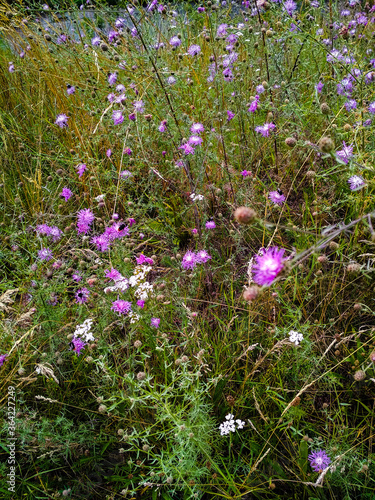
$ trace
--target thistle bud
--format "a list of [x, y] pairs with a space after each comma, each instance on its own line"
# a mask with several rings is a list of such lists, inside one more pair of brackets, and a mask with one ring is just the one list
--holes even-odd
[[257, 216], [256, 212], [252, 209], [248, 207], [240, 207], [238, 208], [237, 208], [234, 214], [234, 216], [237, 221], [238, 222], [242, 224], [248, 224], [255, 220]]
[[332, 139], [330, 137], [324, 136], [319, 140], [318, 145], [320, 149], [322, 152], [327, 153], [331, 152], [334, 148], [334, 143]]
[[256, 286], [250, 286], [252, 287], [248, 287], [243, 293], [243, 298], [248, 302], [250, 302], [256, 299], [258, 296], [260, 292], [260, 288]]

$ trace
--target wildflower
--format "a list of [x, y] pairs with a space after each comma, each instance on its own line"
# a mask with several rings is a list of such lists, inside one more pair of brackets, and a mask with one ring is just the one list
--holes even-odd
[[144, 113], [144, 103], [141, 99], [140, 101], [135, 101], [133, 104], [135, 113]]
[[188, 140], [188, 144], [195, 147], [201, 144], [202, 144], [203, 140], [200, 136], [196, 136], [192, 135]]
[[256, 89], [257, 94], [261, 94], [266, 91], [265, 90], [265, 89], [263, 85], [258, 85], [256, 88]]
[[200, 201], [204, 200], [204, 196], [202, 195], [198, 195], [200, 194], [196, 195], [195, 193], [193, 193], [190, 195], [190, 199], [191, 198], [193, 202]]
[[108, 82], [110, 86], [114, 85], [116, 83], [117, 79], [117, 74], [115, 71], [114, 73], [110, 73], [108, 76]]
[[320, 80], [319, 82], [316, 86], [315, 84], [315, 88], [317, 91], [317, 93], [321, 93], [324, 85]]
[[255, 97], [255, 98], [250, 105], [248, 112], [252, 112], [253, 113], [257, 110], [260, 97], [257, 93]]
[[165, 120], [163, 120], [160, 124], [158, 128], [159, 132], [164, 133], [166, 130], [167, 121]]
[[74, 93], [75, 93], [75, 86], [67, 85], [67, 94], [70, 95]]
[[309, 462], [310, 462], [310, 466], [314, 469], [315, 472], [321, 472], [326, 468], [327, 468], [331, 461], [330, 457], [327, 454], [324, 450], [320, 450], [315, 452], [314, 452], [308, 456]]
[[293, 343], [297, 346], [303, 339], [303, 334], [300, 333], [296, 331], [290, 331], [288, 335], [289, 335], [289, 341]]
[[198, 230], [196, 228], [192, 228], [194, 229], [191, 229], [192, 234], [195, 234], [193, 235], [198, 234]]
[[204, 127], [203, 124], [199, 123], [195, 123], [191, 126], [190, 130], [194, 135], [202, 133], [204, 131]]
[[228, 26], [227, 24], [221, 24], [220, 26], [219, 24], [217, 31], [216, 36], [220, 38], [222, 38], [226, 36], [227, 34], [226, 30]]
[[82, 233], [86, 234], [90, 229], [90, 225], [91, 225], [95, 218], [95, 217], [91, 210], [89, 209], [83, 209], [78, 212], [78, 214], [77, 229], [78, 233]]
[[136, 303], [138, 307], [143, 308], [145, 304], [145, 301], [143, 300], [138, 300]]
[[205, 12], [205, 8], [203, 7], [198, 7], [197, 10], [198, 13], [201, 13]]
[[116, 312], [120, 314], [118, 315], [127, 314], [131, 311], [131, 302], [130, 302], [123, 300], [119, 299], [115, 301], [112, 304], [111, 310], [115, 311]]
[[271, 191], [269, 194], [269, 199], [275, 204], [282, 205], [286, 198], [280, 190], [275, 190], [277, 191]]
[[284, 10], [291, 16], [297, 8], [297, 4], [292, 0], [286, 0], [283, 5]]
[[42, 249], [38, 251], [38, 257], [41, 261], [42, 260], [48, 261], [52, 259], [53, 255], [52, 256], [52, 251], [48, 248], [42, 248]]
[[375, 114], [375, 101], [371, 103], [370, 103], [368, 107], [368, 112], [373, 113], [371, 114]]
[[354, 99], [350, 99], [345, 103], [345, 107], [348, 112], [352, 110], [357, 108], [357, 103]]
[[252, 175], [251, 171], [243, 170], [242, 172], [241, 170], [241, 175], [244, 177], [250, 176]]
[[91, 40], [91, 44], [94, 46], [99, 46], [101, 42], [101, 40], [99, 36], [94, 36]]
[[75, 295], [76, 301], [76, 303], [82, 304], [87, 302], [90, 292], [87, 288], [84, 287], [84, 288], [78, 290]]
[[181, 45], [181, 40], [176, 36], [174, 36], [170, 39], [169, 44], [173, 47], [177, 47]]
[[269, 137], [269, 135], [270, 131], [277, 127], [276, 126], [276, 125], [272, 123], [266, 123], [262, 126], [259, 126], [255, 127], [255, 131], [259, 133], [264, 137]]
[[358, 175], [353, 175], [355, 176], [351, 176], [348, 180], [349, 186], [352, 191], [361, 189], [362, 188], [365, 186], [365, 182], [363, 178], [362, 177]]
[[124, 121], [124, 117], [122, 114], [121, 110], [115, 110], [117, 111], [113, 111], [112, 117], [114, 124], [114, 125], [118, 125], [122, 123]]
[[60, 196], [64, 198], [66, 202], [70, 199], [73, 193], [72, 192], [69, 188], [65, 187], [62, 189], [62, 193], [61, 191]]
[[109, 149], [106, 151], [106, 155], [109, 159], [112, 153], [111, 149]]
[[1, 354], [0, 357], [0, 367], [2, 366], [5, 360], [8, 355], [7, 353], [5, 354]]
[[102, 235], [96, 236], [95, 236], [91, 239], [91, 243], [92, 243], [98, 247], [96, 248], [102, 252], [107, 251], [109, 247], [110, 243], [110, 242], [107, 236], [103, 234]]
[[284, 261], [287, 260], [283, 257], [285, 250], [283, 249], [278, 250], [278, 247], [272, 247], [264, 251], [262, 255], [256, 255], [256, 262], [253, 267], [254, 278], [254, 282], [261, 286], [265, 285], [269, 286], [283, 269], [284, 267]]
[[194, 44], [189, 47], [187, 52], [188, 52], [189, 55], [194, 56], [200, 53], [201, 51], [201, 47], [198, 45], [197, 45]]
[[105, 277], [115, 281], [121, 278], [122, 276], [120, 272], [113, 268], [109, 271], [110, 270], [105, 270]]
[[57, 125], [61, 128], [68, 127], [68, 123], [67, 122], [68, 118], [64, 113], [60, 114], [56, 117], [55, 124]]
[[160, 323], [160, 319], [158, 318], [154, 318], [154, 317], [152, 318], [150, 323], [152, 327], [157, 328], [158, 328]]
[[128, 155], [130, 156], [132, 155], [132, 151], [131, 148], [127, 147], [128, 148], [124, 148], [123, 153]]
[[227, 435], [231, 433], [229, 432], [235, 432], [236, 430], [236, 425], [234, 424], [237, 424], [237, 429], [241, 429], [245, 426], [245, 422], [240, 420], [241, 419], [234, 420], [234, 415], [230, 414], [227, 414], [225, 418], [226, 420], [219, 426], [220, 434], [223, 435]]
[[194, 154], [195, 150], [189, 143], [187, 143], [182, 145], [177, 149], [182, 149], [184, 151], [185, 155], [192, 154]]
[[134, 121], [136, 120], [136, 116], [135, 113], [130, 113], [128, 116], [129, 120]]
[[73, 348], [72, 348], [77, 354], [79, 356], [81, 351], [86, 345], [86, 344], [82, 339], [74, 337], [71, 342], [73, 344]]
[[338, 156], [346, 165], [349, 161], [353, 156], [353, 146], [351, 145], [346, 145], [345, 141], [343, 141], [343, 149], [339, 151], [336, 152], [336, 156]]
[[196, 255], [196, 262], [202, 264], [202, 263], [206, 263], [211, 257], [208, 253], [208, 252], [204, 250], [200, 250]]
[[174, 76], [169, 76], [166, 81], [167, 81], [168, 85], [172, 85], [176, 83], [177, 80], [176, 79]]
[[79, 176], [79, 178], [81, 178], [83, 174], [86, 170], [87, 169], [87, 165], [85, 164], [79, 164], [75, 167]]
[[72, 275], [72, 279], [76, 282], [78, 283], [79, 282], [83, 279], [82, 278], [79, 274], [75, 273]]
[[205, 225], [206, 229], [212, 229], [216, 228], [216, 225], [214, 221], [212, 220], [208, 220]]
[[197, 257], [195, 253], [191, 251], [187, 251], [182, 260], [182, 268], [185, 269], [193, 269], [196, 265], [197, 261]]
[[235, 113], [231, 112], [233, 111], [227, 110], [227, 121], [229, 121], [233, 119], [235, 115]]

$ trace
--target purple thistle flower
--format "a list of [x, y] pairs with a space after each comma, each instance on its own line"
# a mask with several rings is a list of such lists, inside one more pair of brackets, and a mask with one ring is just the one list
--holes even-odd
[[200, 53], [201, 51], [201, 47], [198, 45], [194, 44], [189, 47], [187, 52], [188, 52], [189, 55], [194, 56]]
[[159, 132], [164, 133], [166, 130], [167, 121], [165, 120], [163, 120], [160, 124], [159, 129], [158, 127]]
[[308, 457], [310, 464], [310, 465], [314, 470], [316, 472], [321, 472], [325, 469], [327, 468], [331, 461], [330, 457], [327, 454], [324, 450], [320, 450], [310, 454]]
[[0, 357], [0, 367], [4, 365], [3, 364], [5, 360], [8, 355], [9, 354], [1, 354]]
[[357, 103], [354, 99], [350, 99], [345, 103], [345, 107], [348, 112], [352, 110], [357, 108]]
[[158, 318], [154, 318], [154, 317], [152, 318], [150, 323], [152, 327], [157, 328], [158, 328], [160, 323], [160, 319]]
[[115, 281], [121, 278], [121, 276], [122, 276], [120, 272], [113, 268], [109, 271], [110, 270], [105, 270], [105, 277], [111, 279]]
[[197, 252], [196, 257], [196, 262], [200, 264], [205, 263], [210, 259], [211, 259], [211, 257], [208, 253], [208, 252], [204, 250], [201, 250]]
[[91, 240], [91, 244], [92, 242], [96, 246], [99, 251], [104, 252], [108, 250], [110, 243], [108, 236], [104, 234], [98, 236], [94, 236]]
[[229, 121], [233, 119], [235, 115], [235, 113], [231, 112], [233, 111], [227, 110], [227, 121]]
[[315, 88], [317, 91], [317, 93], [321, 93], [324, 86], [324, 85], [320, 80], [319, 82], [316, 86], [315, 84]]
[[346, 145], [345, 141], [343, 141], [343, 149], [339, 151], [336, 152], [336, 156], [337, 156], [346, 164], [348, 164], [349, 160], [353, 157], [353, 146], [351, 145]]
[[61, 128], [68, 127], [68, 123], [67, 122], [68, 118], [64, 113], [57, 115], [55, 122], [55, 124], [59, 126]]
[[176, 82], [177, 81], [175, 77], [173, 76], [169, 76], [166, 81], [167, 81], [168, 85], [174, 85]]
[[358, 175], [353, 175], [355, 176], [351, 176], [348, 180], [349, 186], [352, 191], [361, 189], [362, 188], [365, 186], [365, 181], [362, 177]]
[[243, 170], [241, 173], [242, 176], [245, 177], [252, 175], [251, 171]]
[[136, 225], [136, 220], [134, 218], [130, 218], [128, 219], [129, 227], [132, 227], [135, 223]]
[[86, 303], [90, 294], [90, 291], [85, 287], [83, 288], [78, 290], [75, 295], [76, 301], [76, 303], [81, 304]]
[[181, 45], [181, 40], [176, 36], [174, 36], [170, 39], [169, 44], [173, 47], [177, 47]]
[[109, 149], [106, 151], [106, 155], [109, 159], [112, 153], [111, 149]]
[[136, 120], [136, 114], [134, 113], [132, 113], [128, 115], [129, 120], [134, 121]]
[[286, 0], [283, 5], [284, 10], [291, 16], [297, 8], [297, 4], [292, 0]]
[[52, 259], [53, 255], [52, 256], [52, 251], [48, 248], [42, 248], [42, 249], [38, 251], [38, 257], [41, 261], [42, 260], [48, 261]]
[[117, 74], [115, 71], [114, 73], [110, 73], [108, 76], [108, 82], [110, 86], [114, 85], [116, 83], [117, 79]]
[[82, 276], [78, 275], [80, 274], [74, 273], [72, 276], [72, 280], [78, 283], [79, 282], [82, 280]]
[[12, 73], [16, 70], [15, 69], [13, 62], [9, 62], [8, 70], [11, 74]]
[[78, 233], [82, 233], [86, 234], [90, 229], [90, 225], [91, 225], [95, 218], [95, 217], [91, 210], [89, 209], [83, 209], [78, 212], [77, 218], [78, 216], [77, 227]]
[[87, 345], [82, 339], [78, 337], [74, 337], [71, 341], [74, 347], [73, 350], [79, 356], [82, 349]]
[[75, 86], [68, 85], [67, 88], [67, 94], [69, 95], [74, 94], [76, 89], [75, 90]]
[[124, 117], [121, 110], [115, 110], [117, 111], [113, 111], [112, 118], [114, 122], [114, 125], [118, 125], [122, 123], [124, 121]]
[[253, 113], [257, 110], [259, 101], [260, 98], [258, 94], [255, 97], [255, 98], [251, 103], [249, 108], [248, 111]]
[[272, 123], [266, 123], [262, 126], [259, 126], [255, 127], [255, 131], [259, 133], [264, 137], [269, 137], [269, 135], [270, 131], [277, 127], [276, 126], [276, 125]]
[[75, 167], [79, 176], [79, 178], [81, 178], [83, 174], [86, 170], [87, 169], [87, 165], [85, 164], [79, 164]]
[[143, 300], [138, 300], [136, 303], [138, 307], [143, 308], [145, 304], [145, 301]]
[[120, 299], [117, 300], [112, 303], [111, 311], [112, 310], [120, 315], [124, 314], [128, 314], [131, 310], [132, 305], [131, 302], [130, 302]]
[[144, 113], [145, 109], [145, 106], [143, 101], [141, 100], [139, 101], [135, 101], [133, 104], [134, 108], [134, 112], [139, 113]]
[[370, 114], [375, 114], [375, 101], [371, 103], [370, 103], [368, 107], [368, 112], [372, 113]]
[[265, 250], [261, 256], [259, 255], [256, 256], [256, 261], [253, 267], [254, 278], [254, 282], [261, 286], [265, 285], [270, 286], [274, 280], [284, 267], [284, 261], [287, 260], [283, 257], [285, 250], [283, 249], [278, 250], [278, 247], [272, 247], [267, 250]]
[[205, 12], [205, 8], [203, 7], [198, 7], [197, 10], [198, 13], [201, 13]]
[[226, 30], [228, 27], [228, 25], [224, 23], [218, 26], [216, 36], [220, 38], [222, 38], [226, 36], [227, 35], [227, 31]]
[[261, 94], [266, 91], [265, 90], [265, 89], [263, 85], [258, 85], [256, 88], [256, 92], [257, 94]]
[[63, 233], [57, 226], [52, 226], [51, 228], [50, 226], [49, 236], [52, 236], [52, 241], [54, 242], [58, 241], [61, 237]]
[[177, 149], [182, 149], [184, 151], [185, 155], [192, 154], [194, 154], [195, 150], [189, 143], [187, 143], [182, 145]]
[[101, 42], [101, 40], [99, 36], [94, 36], [91, 40], [91, 44], [94, 46], [99, 46]]
[[191, 251], [187, 251], [184, 256], [182, 260], [182, 268], [185, 269], [192, 269], [196, 266], [197, 260], [196, 254], [195, 253]]
[[201, 143], [202, 145], [203, 140], [200, 136], [196, 136], [192, 135], [188, 140], [188, 144], [194, 147], [199, 146]]
[[202, 133], [204, 131], [204, 127], [203, 124], [199, 123], [195, 123], [191, 126], [190, 130], [194, 135]]
[[282, 205], [286, 198], [282, 193], [276, 190], [277, 191], [271, 191], [269, 194], [269, 199], [275, 204]]
[[206, 229], [212, 229], [216, 228], [216, 225], [214, 221], [212, 220], [208, 220], [205, 224]]
[[61, 191], [60, 196], [64, 198], [66, 202], [70, 199], [73, 193], [72, 192], [69, 188], [65, 187], [62, 189], [62, 193]]

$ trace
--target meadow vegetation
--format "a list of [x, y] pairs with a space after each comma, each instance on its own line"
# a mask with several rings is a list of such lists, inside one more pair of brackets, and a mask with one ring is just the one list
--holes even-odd
[[[364, 2], [274, 1], [150, 3], [123, 2], [123, 10], [89, 1], [77, 7], [23, 6], [21, 2], [0, 3], [0, 248], [1, 498], [28, 499], [273, 499], [375, 499], [374, 411], [375, 405], [374, 231], [375, 89], [375, 8]], [[14, 423], [16, 431], [15, 490], [9, 490], [9, 433]], [[14, 420], [7, 405], [9, 387], [14, 387], [16, 403]]]

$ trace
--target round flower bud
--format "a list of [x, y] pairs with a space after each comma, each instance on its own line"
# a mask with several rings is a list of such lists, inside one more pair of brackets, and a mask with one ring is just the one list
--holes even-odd
[[354, 308], [355, 311], [361, 310], [362, 309], [362, 305], [359, 303], [355, 303], [353, 308]]
[[237, 208], [234, 214], [234, 216], [237, 221], [238, 222], [242, 224], [248, 224], [252, 222], [257, 216], [256, 212], [252, 209], [248, 207], [240, 207], [238, 208]]
[[326, 115], [328, 115], [330, 112], [330, 108], [328, 104], [326, 103], [322, 103], [320, 107], [322, 113]]
[[140, 340], [136, 340], [134, 343], [134, 347], [139, 348], [142, 346], [142, 342]]
[[362, 266], [358, 263], [354, 262], [355, 263], [350, 263], [347, 267], [347, 271], [350, 273], [356, 273], [360, 271], [361, 267]]
[[100, 405], [98, 409], [99, 413], [105, 413], [107, 409], [106, 405], [102, 405], [104, 404]]
[[343, 125], [345, 126], [343, 127], [345, 132], [349, 132], [352, 128], [352, 127], [351, 125], [347, 123], [348, 124]]
[[289, 137], [285, 139], [285, 144], [290, 147], [294, 147], [295, 146], [297, 142], [295, 138], [293, 137]]
[[331, 152], [334, 148], [334, 143], [332, 139], [330, 137], [324, 136], [319, 140], [318, 145], [320, 149], [322, 152], [327, 153]]
[[375, 351], [372, 352], [372, 354], [371, 352], [369, 357], [371, 362], [375, 363]]
[[316, 172], [312, 170], [310, 170], [306, 172], [306, 177], [310, 179], [312, 179], [316, 176]]
[[260, 292], [260, 288], [256, 286], [250, 286], [252, 287], [248, 287], [243, 293], [243, 298], [248, 302], [250, 302], [256, 299], [258, 296]]
[[143, 372], [139, 372], [137, 375], [137, 380], [141, 381], [145, 379], [146, 378], [146, 374]]
[[366, 377], [366, 375], [364, 371], [363, 370], [359, 370], [354, 373], [354, 377], [355, 381], [363, 381]]
[[326, 255], [322, 255], [318, 257], [317, 261], [321, 264], [328, 262], [328, 259]]
[[329, 244], [329, 248], [334, 251], [338, 250], [339, 246], [340, 245], [336, 242], [332, 241]]

